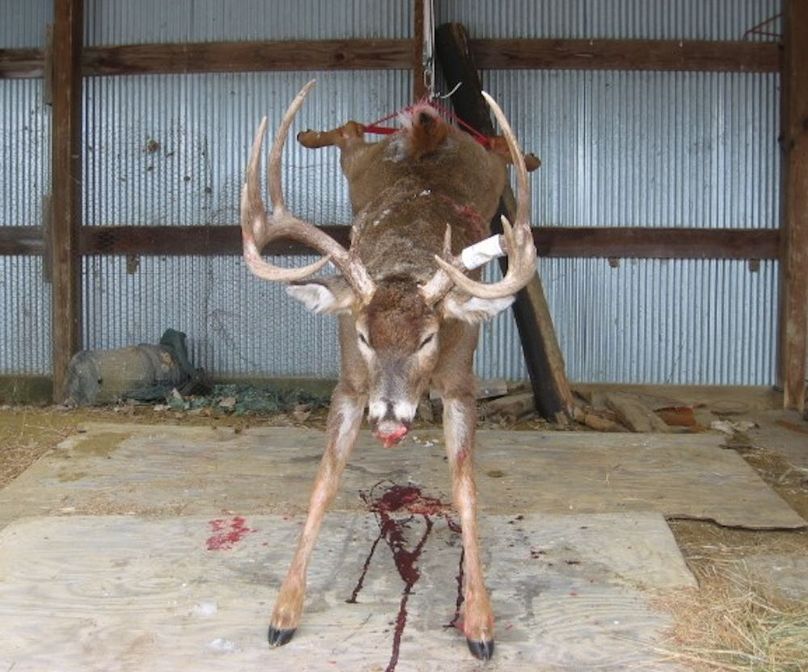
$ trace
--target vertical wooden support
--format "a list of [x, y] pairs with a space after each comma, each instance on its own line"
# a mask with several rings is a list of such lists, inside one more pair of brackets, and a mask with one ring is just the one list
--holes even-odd
[[79, 248], [79, 231], [81, 219], [81, 165], [82, 101], [81, 56], [83, 36], [83, 0], [54, 0], [54, 17], [52, 59], [52, 207], [51, 230], [52, 296], [52, 355], [54, 401], [63, 401], [67, 370], [71, 357], [81, 346], [81, 258]]
[[417, 101], [423, 98], [427, 93], [425, 78], [425, 72], [423, 60], [424, 45], [425, 5], [425, 0], [415, 0], [414, 5], [413, 30], [413, 41], [414, 45], [413, 52], [413, 101]]
[[785, 0], [784, 25], [784, 58], [781, 76], [781, 102], [783, 157], [783, 192], [782, 251], [780, 269], [780, 331], [779, 376], [784, 392], [784, 407], [805, 411], [806, 375], [806, 359], [808, 343], [808, 0]]
[[[557, 340], [540, 278], [537, 273], [527, 287], [518, 293], [513, 308], [534, 396], [536, 409], [544, 418], [558, 420], [560, 415], [572, 416], [574, 400], [566, 375], [564, 362]], [[443, 24], [436, 30], [436, 49], [446, 82], [450, 90], [461, 83], [451, 99], [459, 118], [487, 136], [495, 134], [489, 109], [482, 96], [480, 79], [469, 48], [466, 31], [461, 24]], [[512, 191], [507, 187], [498, 211], [491, 224], [492, 232], [501, 232], [500, 213], [513, 220], [515, 206]], [[502, 259], [503, 270], [508, 261]]]

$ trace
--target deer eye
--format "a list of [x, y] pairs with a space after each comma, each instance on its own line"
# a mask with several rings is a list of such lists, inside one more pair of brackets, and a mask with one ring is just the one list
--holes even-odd
[[369, 347], [369, 343], [366, 337], [361, 332], [357, 332], [357, 335], [359, 342]]
[[434, 340], [435, 336], [434, 332], [424, 338], [420, 344], [419, 346], [419, 350], [422, 349]]

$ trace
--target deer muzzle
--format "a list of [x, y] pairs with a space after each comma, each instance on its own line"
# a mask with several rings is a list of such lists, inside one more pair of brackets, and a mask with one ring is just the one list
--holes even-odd
[[393, 420], [383, 420], [377, 424], [374, 433], [377, 439], [383, 444], [385, 448], [389, 448], [397, 444], [406, 436], [410, 428], [406, 425]]
[[374, 435], [384, 446], [388, 448], [398, 443], [407, 435], [414, 416], [415, 409], [413, 405], [404, 401], [393, 402], [387, 399], [381, 399], [371, 403], [369, 407], [368, 419], [373, 431]]

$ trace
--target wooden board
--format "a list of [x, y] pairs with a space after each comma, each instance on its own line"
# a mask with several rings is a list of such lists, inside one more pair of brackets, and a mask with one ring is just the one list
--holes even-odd
[[[255, 428], [237, 432], [230, 428], [89, 424], [85, 432], [69, 438], [0, 492], [0, 526], [22, 516], [106, 513], [156, 515], [216, 514], [226, 510], [294, 514], [304, 512], [324, 441], [322, 432], [299, 428]], [[657, 511], [667, 516], [709, 519], [724, 525], [757, 528], [799, 528], [807, 523], [764, 483], [736, 452], [722, 448], [723, 435], [710, 433], [677, 435], [565, 432], [482, 431], [478, 433], [477, 476], [481, 510], [488, 514]], [[440, 430], [416, 431], [395, 449], [385, 449], [363, 429], [333, 508], [349, 512], [364, 508], [359, 494], [381, 481], [415, 482], [431, 493], [452, 493]]]
[[[739, 259], [746, 260], [779, 259], [781, 238], [779, 230], [612, 227], [576, 227], [543, 226], [532, 229], [539, 257], [570, 258]], [[117, 224], [101, 226], [82, 226], [79, 233], [79, 247], [82, 255], [125, 255], [129, 254], [195, 256], [241, 255], [242, 245], [239, 225], [140, 225]], [[42, 254], [44, 246], [40, 227], [22, 226], [0, 227], [0, 255]], [[298, 255], [311, 254], [311, 250], [297, 242], [281, 239], [270, 242], [264, 249], [266, 254], [283, 255]], [[343, 245], [348, 245], [350, 226], [329, 224], [319, 227]]]
[[756, 72], [779, 72], [780, 56], [776, 43], [771, 42], [674, 40], [625, 40], [500, 38], [471, 40], [471, 46], [480, 69], [544, 69], [676, 71]]
[[415, 52], [415, 42], [408, 39], [335, 39], [331, 40], [306, 40], [219, 42], [186, 42], [179, 44], [141, 44], [95, 47], [86, 49], [82, 64], [84, 75], [105, 76], [144, 74], [273, 71], [405, 69], [412, 68]]
[[[244, 42], [128, 45], [91, 47], [85, 50], [84, 69], [85, 75], [182, 72], [237, 71], [310, 68], [315, 69], [363, 67], [370, 68], [384, 67], [408, 69], [414, 57], [420, 57], [419, 23], [415, 23], [415, 40], [331, 40], [284, 42]], [[565, 69], [659, 70], [739, 72], [777, 72], [781, 66], [777, 42], [585, 39], [473, 39], [472, 46], [479, 67], [487, 69], [522, 69], [526, 68]], [[40, 49], [0, 49], [0, 78], [43, 77], [44, 55]]]
[[[0, 533], [0, 669], [18, 672], [62, 672], [286, 670], [371, 672], [383, 670], [391, 662], [395, 623], [401, 607], [402, 585], [389, 548], [382, 542], [371, 559], [356, 605], [348, 603], [380, 527], [375, 517], [367, 513], [330, 515], [311, 563], [306, 613], [296, 636], [288, 646], [270, 651], [265, 642], [265, 624], [298, 532], [299, 521], [275, 516], [248, 516], [243, 524], [249, 531], [229, 548], [209, 551], [212, 526], [208, 516], [152, 520], [117, 516], [31, 519], [13, 524]], [[658, 590], [680, 590], [695, 586], [661, 515], [637, 514], [527, 516], [520, 520], [510, 516], [490, 516], [483, 520], [484, 556], [497, 624], [497, 653], [485, 670], [674, 670], [653, 650], [670, 621], [648, 605]], [[463, 635], [448, 625], [455, 615], [460, 551], [458, 537], [442, 519], [435, 519], [418, 566], [420, 576], [407, 602], [397, 671], [478, 671], [481, 666], [468, 655]], [[415, 516], [407, 528], [405, 545], [417, 542], [428, 526], [422, 516]]]

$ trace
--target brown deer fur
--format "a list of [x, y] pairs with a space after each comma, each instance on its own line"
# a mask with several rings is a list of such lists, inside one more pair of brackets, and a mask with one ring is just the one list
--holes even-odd
[[[366, 406], [371, 427], [385, 446], [393, 446], [406, 435], [420, 398], [430, 386], [442, 394], [445, 444], [453, 481], [453, 500], [460, 517], [464, 552], [464, 629], [472, 654], [485, 660], [493, 654], [493, 616], [480, 562], [473, 463], [476, 416], [473, 359], [480, 322], [505, 308], [535, 271], [535, 255], [529, 223], [529, 193], [522, 155], [499, 108], [490, 103], [506, 134], [520, 185], [517, 213], [513, 227], [505, 223], [505, 242], [511, 267], [504, 279], [489, 286], [463, 277], [460, 251], [488, 236], [488, 224], [495, 212], [506, 181], [506, 156], [490, 152], [465, 133], [447, 124], [430, 105], [420, 104], [401, 117], [402, 130], [375, 143], [366, 143], [361, 125], [353, 122], [327, 132], [306, 131], [298, 137], [307, 147], [337, 146], [341, 152], [341, 167], [347, 179], [354, 217], [349, 252], [325, 238], [311, 225], [296, 219], [285, 209], [280, 182], [280, 153], [290, 124], [311, 84], [294, 101], [283, 120], [270, 157], [270, 186], [274, 212], [266, 215], [256, 178], [264, 121], [254, 144], [242, 200], [242, 224], [247, 264], [258, 276], [274, 280], [296, 280], [287, 291], [313, 311], [338, 315], [341, 352], [341, 377], [332, 397], [326, 432], [326, 446], [312, 492], [307, 520], [287, 575], [281, 587], [270, 622], [269, 641], [274, 647], [290, 640], [300, 621], [304, 598], [307, 566], [324, 514], [337, 489], [340, 477], [356, 440]], [[278, 235], [298, 237], [330, 257], [342, 274], [323, 278], [299, 279], [302, 272], [280, 269], [260, 260], [260, 247]], [[322, 266], [322, 260], [309, 268], [314, 272]], [[447, 225], [452, 234], [447, 250]]]

